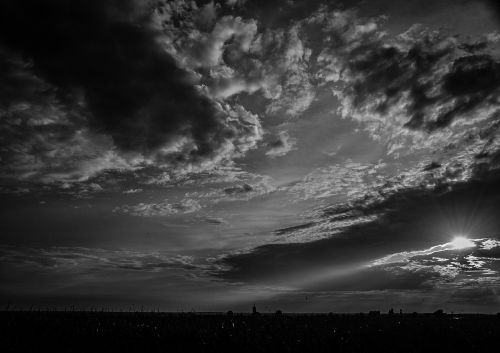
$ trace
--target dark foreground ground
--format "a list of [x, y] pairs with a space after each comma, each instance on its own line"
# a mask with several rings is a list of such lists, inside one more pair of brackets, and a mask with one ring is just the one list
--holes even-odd
[[5, 352], [207, 352], [404, 352], [500, 352], [500, 316], [464, 315], [373, 315], [245, 315], [133, 313], [58, 312], [0, 312], [0, 351]]

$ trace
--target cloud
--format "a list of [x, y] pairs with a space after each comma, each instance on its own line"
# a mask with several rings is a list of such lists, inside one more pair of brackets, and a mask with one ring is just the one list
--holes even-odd
[[217, 5], [215, 5], [213, 1], [206, 3], [201, 9], [199, 13], [198, 20], [199, 26], [203, 28], [211, 28], [213, 25], [217, 17]]
[[232, 175], [229, 173], [223, 177], [213, 179], [207, 178], [201, 182], [202, 191], [194, 191], [186, 193], [186, 196], [197, 200], [205, 204], [216, 204], [224, 202], [247, 201], [256, 198], [265, 196], [275, 192], [277, 188], [273, 179], [267, 176], [244, 172], [240, 172]]
[[[385, 32], [383, 26], [384, 18], [361, 18], [353, 11], [328, 11], [322, 8], [303, 22], [304, 32], [315, 34], [317, 45], [321, 48], [319, 53], [311, 59], [316, 61], [315, 76], [320, 84], [330, 86], [340, 103], [342, 116], [361, 122], [373, 138], [387, 143], [391, 154], [427, 148], [439, 148], [450, 134], [459, 134], [472, 126], [477, 126], [492, 118], [499, 105], [500, 88], [497, 80], [499, 64], [499, 59], [495, 52], [495, 39], [490, 34], [474, 40], [453, 36], [416, 25], [398, 36], [391, 36]], [[322, 32], [319, 36], [314, 26], [321, 26]]]
[[[182, 175], [202, 172], [230, 162], [257, 147], [264, 134], [261, 118], [272, 117], [275, 124], [285, 119], [302, 116], [315, 99], [317, 89], [331, 89], [340, 101], [342, 115], [360, 122], [372, 137], [387, 144], [388, 153], [396, 158], [419, 150], [429, 154], [436, 150], [453, 149], [458, 156], [471, 147], [470, 134], [486, 128], [497, 118], [499, 63], [491, 48], [496, 39], [492, 35], [474, 41], [416, 27], [396, 37], [384, 33], [383, 18], [361, 18], [353, 11], [329, 10], [325, 7], [282, 28], [262, 26], [254, 19], [230, 15], [217, 17], [222, 5], [210, 2], [200, 7], [193, 2], [171, 1], [147, 6], [130, 0], [118, 5], [111, 1], [97, 2], [78, 1], [67, 8], [58, 0], [48, 2], [2, 5], [4, 15], [2, 49], [7, 70], [1, 71], [3, 100], [0, 106], [2, 138], [0, 142], [3, 177], [46, 182], [87, 180], [107, 170], [135, 171], [144, 176], [156, 168], [156, 180], [167, 173], [171, 181]], [[267, 155], [282, 156], [292, 148], [293, 140], [283, 133]], [[42, 19], [51, 25], [37, 26]], [[252, 99], [258, 100], [260, 105], [247, 103]], [[75, 22], [68, 31], [60, 30]], [[260, 117], [251, 110], [259, 110]]]
[[325, 199], [337, 196], [345, 196], [350, 200], [365, 196], [369, 191], [374, 189], [386, 180], [387, 175], [385, 175], [387, 166], [385, 163], [361, 163], [346, 159], [337, 164], [318, 168], [312, 171], [305, 176], [298, 182], [287, 188], [287, 192], [294, 196], [296, 200]]
[[[278, 32], [273, 36], [262, 37], [261, 43], [263, 52], [268, 52], [269, 57], [265, 59], [269, 71], [278, 75], [278, 80], [279, 84], [276, 88], [276, 94], [266, 108], [266, 113], [270, 115], [276, 115], [283, 114], [289, 117], [297, 117], [307, 110], [313, 101], [316, 95], [311, 78], [310, 59], [312, 51], [301, 38], [301, 25], [294, 25], [282, 33]], [[277, 53], [276, 46], [280, 49]]]
[[139, 193], [143, 191], [143, 189], [139, 188], [135, 189], [129, 189], [122, 192], [125, 194], [130, 194]]
[[[90, 2], [78, 1], [65, 8], [59, 0], [41, 3], [29, 1], [18, 5], [5, 5], [2, 12], [3, 41], [7, 46], [33, 60], [35, 71], [62, 90], [61, 94], [72, 94], [71, 90], [81, 90], [94, 119], [90, 122], [98, 129], [109, 133], [118, 147], [124, 150], [131, 150], [149, 153], [165, 143], [165, 135], [173, 134], [184, 128], [191, 130], [194, 136], [199, 135], [199, 144], [203, 145], [203, 136], [196, 130], [216, 128], [217, 124], [217, 111], [209, 101], [196, 92], [195, 88], [186, 83], [190, 78], [181, 70], [177, 68], [173, 60], [163, 52], [155, 40], [158, 34], [148, 27], [146, 20], [130, 0], [118, 6], [109, 2]], [[131, 17], [130, 23], [126, 17]]]
[[243, 184], [244, 185], [226, 188], [225, 187], [224, 192], [228, 195], [232, 195], [236, 194], [247, 193], [253, 191], [253, 188], [248, 184], [245, 183]]
[[[482, 250], [497, 248], [499, 222], [496, 216], [500, 203], [497, 191], [499, 177], [498, 170], [493, 170], [477, 179], [439, 186], [428, 189], [422, 186], [403, 188], [385, 196], [381, 190], [374, 190], [374, 198], [363, 198], [356, 201], [324, 207], [318, 207], [304, 224], [277, 232], [278, 241], [274, 244], [262, 245], [243, 253], [225, 256], [220, 262], [230, 269], [222, 272], [218, 276], [231, 281], [289, 283], [295, 283], [300, 287], [301, 278], [320, 278], [326, 282], [331, 275], [335, 278], [336, 271], [359, 268], [368, 265], [373, 261], [401, 253], [400, 259], [427, 254], [421, 253], [404, 253], [414, 249], [428, 249], [435, 245], [449, 242], [457, 233], [468, 234], [472, 239], [485, 234], [491, 241], [481, 241], [481, 246], [474, 250], [475, 257], [492, 257], [494, 252], [479, 255]], [[451, 250], [444, 247], [428, 252], [427, 256], [439, 256], [434, 251]]]
[[69, 179], [87, 177], [105, 165], [114, 168], [121, 168], [129, 165], [126, 159], [120, 156], [112, 149], [113, 143], [109, 137], [91, 132], [82, 122], [81, 110], [76, 108], [70, 112], [57, 96], [57, 87], [35, 74], [33, 64], [26, 60], [22, 56], [4, 48], [0, 48], [2, 64], [0, 86], [1, 95], [0, 104], [0, 115], [2, 119], [0, 125], [2, 136], [0, 143], [0, 159], [3, 166], [0, 174], [2, 177], [26, 179], [33, 178], [48, 180], [64, 175]]
[[0, 248], [0, 258], [4, 264], [19, 266], [30, 266], [35, 265], [43, 268], [64, 271], [74, 271], [78, 272], [91, 271], [96, 269], [103, 270], [115, 269], [118, 270], [130, 270], [152, 272], [156, 272], [170, 270], [183, 270], [187, 271], [208, 269], [208, 264], [201, 264], [192, 256], [176, 254], [171, 254], [166, 252], [150, 251], [144, 252], [128, 250], [112, 250], [96, 248], [74, 247], [59, 247], [33, 248], [1, 245]]
[[498, 271], [500, 270], [499, 243], [497, 239], [481, 238], [483, 239], [471, 239], [474, 245], [464, 249], [458, 249], [450, 243], [434, 246], [428, 249], [389, 255], [373, 262], [370, 266], [402, 277], [415, 272], [428, 274], [425, 285], [435, 287], [458, 290], [457, 295], [462, 296], [461, 289], [467, 288], [472, 282], [481, 283], [485, 288], [498, 286]]
[[[212, 29], [208, 30], [197, 26], [195, 19], [199, 11], [197, 7], [192, 8], [168, 6], [164, 8], [162, 16], [158, 17], [157, 22], [164, 34], [163, 40], [168, 51], [176, 60], [179, 65], [198, 76], [210, 95], [219, 100], [225, 100], [243, 93], [253, 94], [259, 91], [266, 99], [265, 113], [269, 115], [293, 117], [298, 116], [308, 108], [315, 96], [315, 91], [310, 80], [308, 69], [308, 61], [312, 51], [305, 46], [300, 37], [300, 28], [296, 26], [272, 29], [266, 28], [260, 32], [256, 20], [229, 15], [224, 16], [218, 19]], [[185, 20], [177, 26], [173, 18], [181, 17]]]
[[[406, 263], [412, 260], [413, 258], [427, 256], [443, 252], [457, 250], [457, 245], [452, 242], [447, 243], [433, 246], [427, 249], [421, 250], [407, 251], [399, 253], [389, 255], [383, 258], [374, 261], [372, 266], [377, 266], [396, 263]], [[477, 241], [473, 240], [469, 240], [471, 244], [466, 247], [473, 247], [477, 246]], [[493, 242], [496, 240], [484, 240], [487, 242]], [[482, 239], [478, 240], [482, 242]]]
[[[280, 188], [284, 193], [292, 194], [295, 200], [314, 200], [346, 202], [323, 210], [334, 217], [316, 222], [322, 208], [309, 212], [314, 221], [308, 230], [286, 234], [288, 241], [310, 241], [333, 236], [355, 226], [372, 223], [385, 213], [365, 214], [358, 206], [380, 204], [399, 194], [405, 195], [419, 191], [426, 193], [470, 180], [481, 167], [490, 170], [485, 161], [492, 161], [500, 142], [494, 136], [498, 128], [496, 112], [497, 88], [492, 78], [496, 75], [496, 60], [493, 52], [494, 36], [485, 36], [474, 41], [415, 26], [398, 36], [391, 36], [384, 31], [384, 18], [362, 18], [354, 11], [329, 11], [325, 5], [310, 16], [295, 21], [285, 28], [256, 28], [253, 21], [230, 16], [218, 20], [212, 29], [201, 29], [188, 20], [177, 26], [169, 19], [162, 21], [162, 28], [168, 36], [175, 39], [168, 42], [168, 50], [185, 69], [198, 75], [209, 93], [225, 103], [243, 93], [262, 94], [268, 103], [263, 115], [274, 116], [298, 116], [308, 108], [315, 96], [315, 85], [332, 90], [339, 100], [343, 116], [360, 122], [373, 138], [387, 145], [387, 154], [393, 157], [412, 156], [411, 162], [366, 165], [350, 161], [315, 170], [295, 185]], [[193, 193], [194, 198], [202, 198], [227, 200], [225, 189], [240, 191], [241, 184]], [[215, 54], [207, 56], [208, 61], [200, 64], [193, 61], [193, 48], [201, 48]], [[301, 106], [301, 93], [312, 98]], [[196, 9], [183, 11], [184, 18], [189, 20], [189, 11], [196, 13]], [[252, 194], [254, 192], [232, 192], [232, 196]], [[472, 82], [473, 91], [459, 82]], [[284, 139], [275, 147], [285, 146]], [[477, 157], [481, 155], [486, 156], [482, 161]]]
[[128, 205], [117, 207], [112, 212], [128, 214], [133, 216], [148, 217], [168, 216], [175, 214], [184, 214], [196, 212], [203, 207], [195, 200], [186, 198], [178, 202], [170, 203], [167, 201], [156, 203], [140, 203], [136, 205]]
[[202, 219], [207, 223], [217, 225], [226, 225], [229, 223], [224, 219], [222, 218], [206, 217]]
[[440, 162], [428, 160], [423, 156], [417, 155], [420, 161], [408, 164], [395, 162], [360, 163], [349, 160], [339, 160], [336, 164], [315, 169], [298, 181], [290, 185], [280, 187], [279, 191], [286, 194], [295, 203], [313, 200], [317, 201], [316, 206], [303, 214], [305, 226], [292, 231], [278, 232], [274, 242], [282, 243], [299, 242], [308, 242], [333, 237], [353, 227], [376, 221], [385, 214], [384, 204], [413, 195], [424, 195], [451, 190], [471, 182], [471, 188], [476, 181], [496, 175], [500, 165], [497, 157], [500, 141], [491, 138], [497, 129], [494, 125], [469, 134], [468, 144], [458, 147], [453, 147], [432, 154]]
[[[178, 66], [174, 58], [166, 52], [160, 42], [161, 34], [151, 20], [148, 7], [132, 0], [119, 3], [112, 1], [75, 1], [70, 6], [58, 0], [41, 3], [36, 1], [2, 4], [0, 10], [2, 52], [8, 52], [6, 67], [2, 71], [1, 129], [6, 132], [2, 141], [2, 159], [9, 167], [11, 173], [3, 173], [7, 177], [20, 177], [43, 181], [58, 180], [83, 180], [104, 170], [111, 169], [133, 170], [149, 165], [172, 167], [207, 168], [253, 148], [260, 138], [258, 118], [240, 107], [222, 106], [208, 97], [196, 85], [196, 78]], [[218, 55], [215, 38], [205, 51]]]
[[245, 4], [247, 0], [226, 0], [225, 3], [226, 5], [234, 7], [235, 6], [241, 6]]
[[[334, 262], [328, 266], [318, 266], [311, 270], [298, 268], [294, 276], [281, 269], [281, 276], [277, 276], [270, 281], [276, 285], [299, 287], [299, 291], [308, 292], [312, 295], [320, 293], [340, 294], [346, 291], [369, 294], [374, 291], [389, 290], [422, 291], [421, 295], [429, 293], [446, 298], [450, 296], [462, 297], [467, 293], [467, 289], [480, 287], [486, 289], [496, 290], [499, 284], [498, 277], [498, 272], [500, 265], [498, 254], [498, 241], [494, 239], [483, 238], [474, 240], [476, 246], [464, 249], [457, 249], [446, 244], [437, 245], [425, 250], [405, 253], [405, 261], [396, 263], [391, 261], [396, 257], [390, 255], [382, 259], [378, 259], [372, 262], [366, 261], [359, 261], [346, 265], [349, 259], [335, 252], [334, 256], [342, 256], [342, 263]], [[483, 245], [487, 242], [496, 242], [496, 247], [487, 249]], [[292, 261], [303, 261], [300, 257]], [[338, 247], [343, 242], [337, 242]], [[346, 251], [345, 248], [338, 252]]]
[[[227, 55], [229, 60], [235, 60], [231, 56], [237, 57], [249, 51], [255, 35], [257, 31], [256, 21], [252, 20], [243, 21], [241, 17], [225, 16], [218, 21], [209, 35], [196, 42], [192, 49], [191, 58], [196, 66], [208, 67], [212, 67], [221, 63], [223, 54]], [[231, 39], [232, 43], [227, 44]]]
[[278, 134], [278, 136], [276, 140], [269, 143], [268, 142], [268, 146], [271, 147], [265, 154], [271, 158], [279, 157], [283, 156], [287, 154], [291, 151], [295, 149], [296, 139], [291, 137], [286, 131], [283, 131]]
[[[170, 14], [159, 21], [167, 42], [166, 46], [179, 65], [198, 76], [209, 94], [219, 100], [228, 101], [246, 93], [254, 97], [262, 94], [264, 106], [261, 114], [278, 120], [301, 116], [310, 106], [316, 97], [317, 89], [331, 89], [341, 105], [340, 115], [360, 122], [373, 138], [387, 144], [389, 154], [398, 157], [419, 150], [443, 149], [451, 142], [461, 146], [471, 126], [480, 128], [496, 111], [497, 88], [481, 81], [480, 77], [495, 77], [496, 63], [493, 47], [496, 40], [492, 34], [476, 39], [467, 39], [415, 26], [398, 36], [389, 35], [384, 30], [384, 18], [362, 18], [353, 10], [331, 10], [325, 5], [311, 15], [307, 12], [285, 27], [258, 26], [256, 21], [233, 16], [225, 16], [217, 20], [213, 28], [209, 30], [197, 27], [194, 19], [200, 8], [184, 6], [167, 10]], [[476, 79], [481, 89], [467, 92], [458, 90], [458, 81], [465, 79], [466, 72]], [[180, 16], [185, 20], [177, 26], [172, 19]], [[199, 59], [200, 50], [208, 53]], [[490, 60], [491, 65], [480, 62]]]

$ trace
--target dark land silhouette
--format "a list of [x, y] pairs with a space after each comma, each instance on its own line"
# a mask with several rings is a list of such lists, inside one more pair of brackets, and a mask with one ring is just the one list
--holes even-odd
[[500, 315], [476, 315], [468, 314], [452, 315], [437, 311], [431, 314], [393, 314], [382, 314], [378, 311], [362, 314], [290, 314], [279, 311], [273, 314], [215, 313], [148, 313], [144, 312], [126, 313], [122, 312], [58, 311], [2, 311], [0, 315], [1, 348], [3, 352], [236, 352], [420, 352], [495, 352], [500, 344]]

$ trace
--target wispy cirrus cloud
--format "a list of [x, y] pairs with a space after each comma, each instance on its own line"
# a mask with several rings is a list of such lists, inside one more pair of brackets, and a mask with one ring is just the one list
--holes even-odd
[[110, 271], [114, 270], [125, 271], [150, 272], [158, 273], [169, 271], [185, 275], [190, 278], [194, 276], [205, 279], [209, 278], [213, 272], [223, 270], [214, 257], [201, 257], [190, 254], [182, 254], [165, 251], [144, 251], [129, 249], [114, 249], [56, 246], [39, 248], [22, 246], [0, 245], [0, 259], [5, 265], [14, 266], [26, 266], [62, 272], [71, 272], [83, 274], [94, 271]]
[[62, 270], [75, 270], [82, 271], [86, 269], [101, 268], [148, 271], [156, 271], [172, 269], [182, 269], [189, 270], [195, 268], [193, 257], [180, 255], [157, 252], [144, 252], [128, 250], [109, 250], [96, 248], [66, 247], [31, 248], [11, 246], [2, 246], [0, 250], [0, 258], [4, 263], [14, 265], [34, 265]]

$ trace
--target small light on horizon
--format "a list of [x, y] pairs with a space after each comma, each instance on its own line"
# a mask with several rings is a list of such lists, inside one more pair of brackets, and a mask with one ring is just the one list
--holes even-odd
[[453, 247], [453, 249], [462, 249], [466, 248], [475, 247], [475, 243], [466, 237], [464, 236], [457, 236], [452, 240], [451, 244]]

